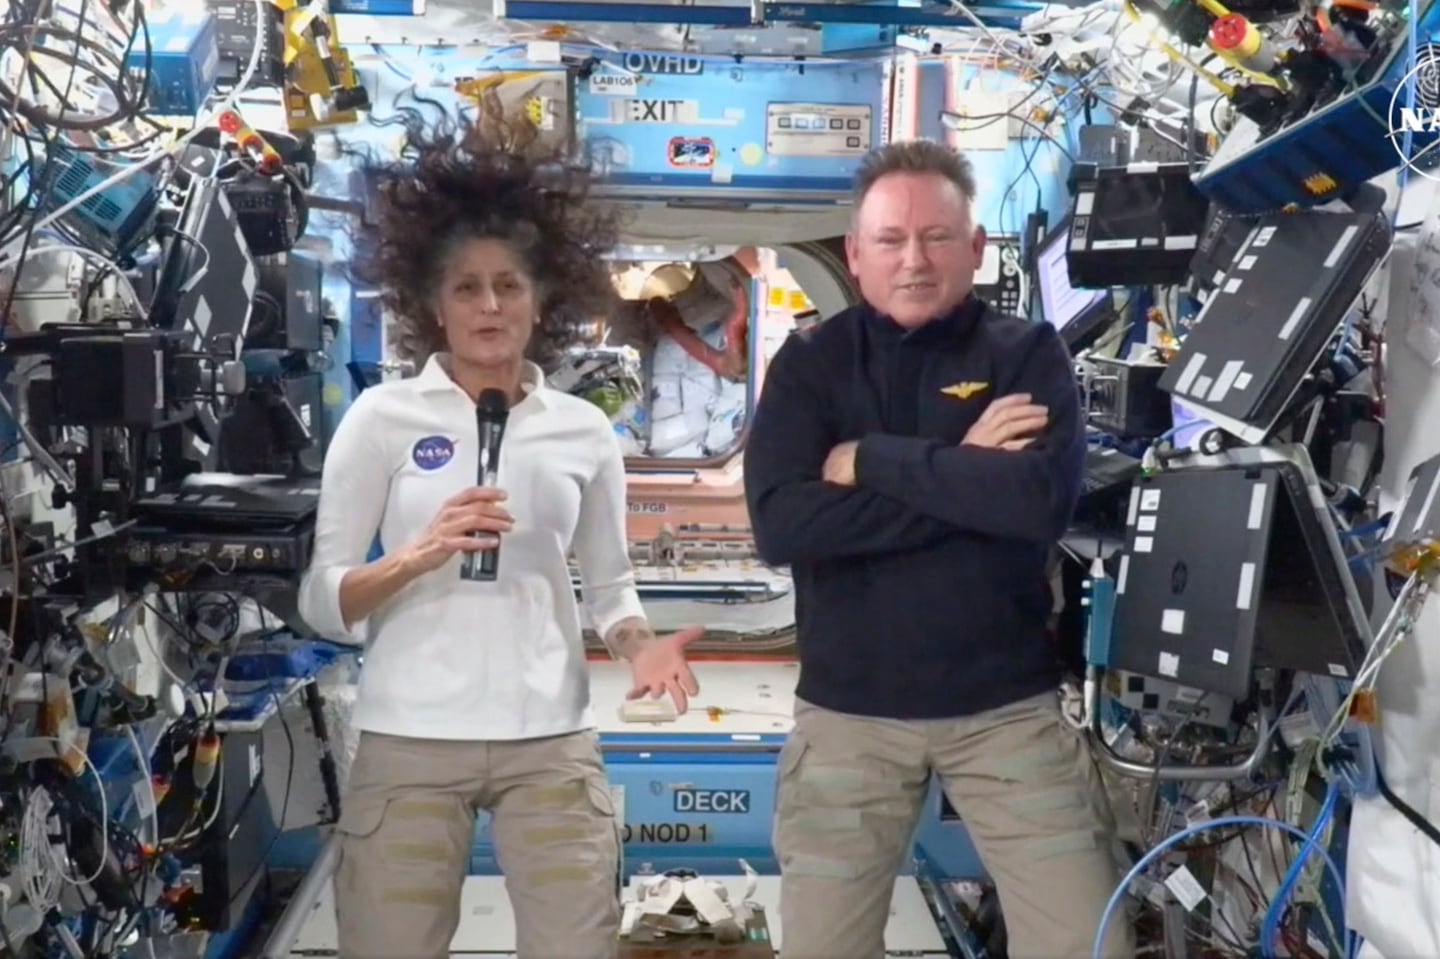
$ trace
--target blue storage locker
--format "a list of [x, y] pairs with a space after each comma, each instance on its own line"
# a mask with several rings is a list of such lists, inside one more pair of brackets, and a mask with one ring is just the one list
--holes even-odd
[[[737, 860], [744, 859], [760, 873], [778, 872], [771, 844], [777, 759], [785, 736], [753, 736], [738, 742], [730, 735], [655, 735], [617, 734], [600, 737], [624, 834], [624, 864], [627, 875], [638, 871], [659, 872], [682, 866], [713, 874], [738, 874], [741, 870]], [[499, 875], [489, 828], [490, 817], [482, 812], [478, 819], [470, 873], [478, 875]]]
[[[655, 873], [682, 867], [713, 875], [737, 875], [741, 858], [763, 875], [780, 872], [772, 844], [778, 757], [786, 737], [758, 735], [739, 743], [730, 735], [602, 735], [602, 745], [617, 810], [623, 824], [624, 874]], [[914, 842], [936, 876], [945, 879], [980, 879], [985, 874], [964, 827], [945, 804], [937, 781], [927, 794]], [[489, 814], [479, 814], [471, 860], [472, 875], [499, 875], [489, 828]], [[902, 873], [913, 873], [912, 857], [907, 857]]]

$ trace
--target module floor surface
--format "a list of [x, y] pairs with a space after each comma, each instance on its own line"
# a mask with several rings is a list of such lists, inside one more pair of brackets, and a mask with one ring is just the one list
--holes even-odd
[[[451, 956], [509, 957], [514, 955], [516, 929], [502, 877], [469, 877], [462, 890], [461, 923], [451, 945]], [[916, 880], [904, 876], [896, 882], [886, 934], [887, 955], [925, 958], [948, 955], [943, 939]], [[326, 889], [289, 952], [293, 958], [336, 956], [336, 927], [332, 890]], [[780, 877], [760, 876], [752, 901], [765, 908], [773, 944], [783, 956], [783, 925], [779, 916]], [[743, 889], [746, 881], [742, 876], [712, 876], [733, 890]]]

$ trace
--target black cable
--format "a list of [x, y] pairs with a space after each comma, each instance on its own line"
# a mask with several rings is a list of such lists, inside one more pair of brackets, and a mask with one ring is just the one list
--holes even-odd
[[[3, 326], [9, 324], [15, 299], [18, 293], [22, 273], [39, 218], [31, 217], [27, 223], [3, 308], [0, 312], [0, 337], [3, 337]], [[54, 164], [56, 146], [59, 140], [60, 126], [52, 128], [44, 149], [45, 155], [45, 165], [40, 175], [41, 190], [47, 188]], [[90, 0], [82, 0], [77, 17], [79, 27], [75, 32], [76, 47], [71, 59], [78, 63], [82, 43], [86, 39], [82, 36]], [[59, 119], [63, 120], [75, 82], [76, 71], [72, 69], [67, 78], [66, 88], [60, 95]], [[18, 83], [11, 102], [11, 110], [20, 113], [21, 97]], [[38, 28], [30, 33], [29, 49], [25, 58], [28, 65], [30, 52], [38, 52], [35, 42], [38, 32]], [[21, 565], [18, 557], [13, 557], [17, 570]], [[124, 76], [123, 62], [119, 74]], [[4, 84], [0, 81], [0, 91], [4, 91]], [[35, 72], [27, 68], [27, 74]], [[48, 51], [54, 56], [56, 51]]]
[[1139, 824], [1142, 840], [1147, 846], [1153, 846], [1157, 838], [1150, 833], [1158, 801], [1163, 769], [1173, 750], [1188, 729], [1209, 696], [1209, 692], [1205, 692], [1194, 702], [1189, 713], [1185, 715], [1167, 739], [1156, 759], [1153, 775], [1150, 779], [1145, 802]]
[[[1002, 192], [998, 216], [999, 222], [997, 226], [1001, 234], [1007, 234], [1005, 226], [1005, 207], [1012, 202], [1012, 195], [1027, 175], [1033, 175], [1032, 167], [1037, 158], [1041, 143], [1046, 141], [1043, 137], [1032, 140], [1022, 140], [1020, 152], [1023, 163], [1019, 172], [1007, 184]], [[1025, 225], [1021, 223], [1017, 233], [1023, 235]]]
[[[138, 140], [121, 146], [103, 147], [92, 144], [86, 145], [71, 143], [71, 147], [77, 151], [100, 155], [130, 153], [155, 141], [169, 129], [148, 119], [144, 112], [144, 105], [150, 88], [154, 64], [154, 51], [143, 3], [135, 3], [134, 8], [134, 19], [122, 59], [127, 64], [137, 38], [143, 41], [144, 56], [141, 74], [136, 84], [134, 97], [130, 101], [133, 111], [127, 119], [145, 122], [153, 128], [151, 132]], [[127, 69], [125, 75], [130, 76]]]
[[[90, 73], [95, 81], [107, 88], [116, 101], [116, 109], [110, 114], [70, 120], [64, 119], [68, 111], [68, 95], [62, 98], [60, 112], [54, 115], [22, 98], [19, 89], [12, 91], [0, 80], [0, 96], [13, 99], [11, 109], [29, 122], [58, 130], [94, 132], [131, 118], [137, 110], [124, 87], [125, 65], [101, 43], [84, 36], [82, 32], [53, 27], [24, 27], [33, 38], [43, 32], [64, 42], [73, 40], [77, 48], [71, 55], [40, 45], [34, 46], [30, 53], [59, 61], [70, 67], [67, 84], [73, 86], [75, 74], [82, 70]], [[114, 70], [114, 75], [108, 75], [97, 66], [87, 63], [78, 56], [82, 47]], [[26, 75], [37, 77], [54, 91], [54, 86], [45, 74], [31, 68]], [[6, 34], [15, 33], [15, 28], [2, 28], [0, 32], [0, 40], [4, 40]]]
[[1185, 152], [1187, 168], [1193, 172], [1196, 167], [1195, 147], [1198, 134], [1196, 119], [1199, 74], [1192, 70], [1188, 98], [1187, 122], [1182, 128], [1186, 139]]
[[[10, 324], [12, 308], [20, 286], [22, 272], [27, 260], [27, 255], [39, 218], [31, 217], [26, 224], [18, 256], [3, 306], [0, 310], [0, 337], [3, 337], [4, 328]], [[52, 132], [52, 138], [45, 152], [46, 156], [45, 166], [40, 174], [41, 183], [48, 182], [53, 162], [53, 144], [59, 133], [58, 129]], [[19, 112], [21, 96], [18, 86], [10, 98], [12, 111]], [[28, 65], [30, 56], [34, 48], [37, 32], [31, 31], [30, 43], [24, 56], [24, 62]], [[0, 82], [0, 95], [5, 92], [4, 84]], [[62, 102], [61, 108], [62, 112], [66, 103]], [[18, 568], [18, 556], [15, 561]]]
[[1426, 818], [1393, 792], [1389, 787], [1384, 777], [1377, 766], [1376, 771], [1376, 778], [1379, 791], [1388, 803], [1433, 843], [1440, 846], [1440, 830]]

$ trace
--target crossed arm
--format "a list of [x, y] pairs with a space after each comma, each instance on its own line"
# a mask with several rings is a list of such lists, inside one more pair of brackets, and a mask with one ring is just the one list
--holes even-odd
[[824, 392], [809, 378], [803, 343], [788, 342], [772, 363], [748, 439], [745, 470], [752, 522], [761, 558], [776, 565], [914, 549], [960, 532], [1051, 543], [1063, 533], [1074, 505], [1084, 451], [1083, 425], [1071, 361], [1063, 344], [1052, 330], [1040, 329], [1014, 387], [1027, 393], [995, 401], [960, 446], [925, 438], [876, 433], [851, 442], [837, 442], [826, 425]]

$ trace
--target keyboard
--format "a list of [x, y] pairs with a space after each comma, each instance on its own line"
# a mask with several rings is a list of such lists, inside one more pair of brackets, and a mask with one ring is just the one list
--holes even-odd
[[1087, 451], [1083, 471], [1082, 494], [1087, 495], [1126, 485], [1141, 473], [1141, 460], [1113, 448], [1095, 447]]

